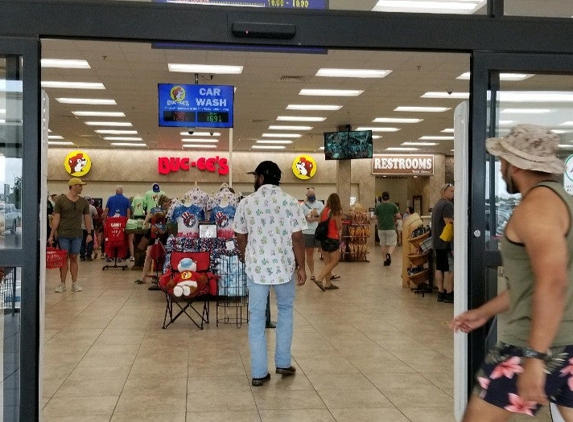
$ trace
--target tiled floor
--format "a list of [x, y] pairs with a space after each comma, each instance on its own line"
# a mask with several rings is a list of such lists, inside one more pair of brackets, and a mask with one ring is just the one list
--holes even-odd
[[[165, 330], [161, 329], [165, 307], [163, 294], [132, 282], [139, 277], [138, 271], [102, 270], [103, 261], [81, 262], [80, 277], [84, 292], [53, 293], [58, 281], [56, 270], [49, 270], [46, 295], [45, 343], [43, 369], [43, 420], [60, 422], [141, 421], [265, 421], [390, 421], [453, 422], [453, 337], [447, 326], [453, 311], [452, 305], [437, 303], [435, 295], [419, 296], [401, 287], [401, 250], [396, 250], [393, 265], [384, 268], [378, 248], [370, 254], [370, 263], [341, 263], [337, 269], [339, 290], [322, 292], [311, 282], [297, 289], [293, 351], [293, 364], [298, 370], [296, 376], [283, 379], [273, 371], [274, 362], [270, 361], [272, 380], [263, 387], [250, 387], [247, 326], [214, 324], [215, 302], [211, 303], [211, 321], [202, 332], [181, 318]], [[267, 330], [269, 347], [274, 351], [274, 330]]]

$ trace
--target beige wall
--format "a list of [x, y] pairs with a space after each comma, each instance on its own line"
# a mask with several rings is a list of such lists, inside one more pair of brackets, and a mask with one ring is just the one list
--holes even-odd
[[[366, 207], [373, 207], [375, 198], [385, 190], [390, 192], [392, 202], [399, 202], [402, 212], [406, 204], [410, 205], [414, 195], [423, 195], [423, 214], [427, 214], [429, 209], [439, 198], [439, 188], [444, 182], [446, 174], [445, 157], [441, 155], [435, 155], [435, 175], [431, 177], [384, 178], [372, 175], [371, 160], [364, 159], [341, 162], [324, 160], [322, 153], [308, 154], [314, 158], [317, 163], [317, 173], [312, 179], [304, 181], [296, 178], [291, 169], [293, 161], [299, 154], [292, 153], [260, 152], [233, 152], [231, 165], [232, 185], [236, 192], [247, 194], [253, 191], [253, 176], [248, 174], [263, 160], [271, 160], [277, 163], [283, 172], [281, 187], [296, 198], [304, 199], [306, 187], [315, 187], [318, 199], [325, 200], [329, 194], [338, 191], [344, 204], [349, 204], [350, 195]], [[229, 183], [230, 176], [199, 170], [193, 167], [188, 171], [181, 171], [164, 175], [158, 173], [157, 162], [160, 156], [187, 158], [193, 161], [201, 157], [228, 157], [227, 153], [166, 150], [83, 149], [92, 159], [92, 170], [82, 179], [89, 183], [84, 190], [85, 195], [106, 199], [115, 192], [115, 187], [121, 184], [124, 188], [124, 194], [129, 197], [150, 190], [152, 183], [158, 183], [167, 194], [173, 197], [181, 196], [197, 184], [201, 189], [210, 194], [217, 192], [223, 182]], [[50, 148], [48, 152], [48, 192], [53, 193], [62, 193], [67, 191], [67, 182], [71, 176], [66, 173], [64, 166], [65, 157], [72, 151], [65, 148]], [[339, 170], [341, 166], [344, 170], [344, 177], [340, 177]], [[341, 183], [346, 188], [338, 190]]]

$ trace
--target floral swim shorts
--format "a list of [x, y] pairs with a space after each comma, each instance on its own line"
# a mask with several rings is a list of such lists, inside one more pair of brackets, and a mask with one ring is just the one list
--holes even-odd
[[[523, 356], [523, 351], [521, 347], [513, 346], [500, 342], [490, 350], [476, 375], [476, 385], [473, 392], [487, 402], [496, 406], [515, 413], [522, 413], [532, 416], [542, 407], [537, 403], [522, 400], [517, 394], [517, 377], [523, 370], [521, 363]], [[547, 375], [545, 387], [545, 392], [550, 401], [558, 405], [573, 408], [573, 345], [550, 348], [550, 355], [545, 362]]]

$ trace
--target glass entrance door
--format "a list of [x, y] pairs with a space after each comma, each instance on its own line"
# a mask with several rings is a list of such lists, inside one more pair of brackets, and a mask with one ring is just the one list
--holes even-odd
[[38, 103], [38, 43], [34, 41], [4, 40], [0, 38], [0, 356], [2, 360], [0, 381], [1, 421], [39, 420], [39, 395], [38, 368], [40, 348], [39, 335], [39, 266], [38, 215], [39, 205], [38, 184], [40, 163], [38, 159], [38, 128], [39, 124]]
[[[501, 255], [499, 249], [499, 240], [512, 211], [520, 200], [520, 195], [509, 195], [499, 172], [500, 161], [486, 153], [485, 138], [506, 135], [513, 126], [520, 124], [537, 124], [549, 127], [561, 136], [559, 155], [565, 161], [573, 151], [573, 74], [569, 73], [573, 66], [573, 57], [564, 55], [542, 55], [496, 54], [475, 52], [472, 61], [472, 84], [470, 144], [469, 215], [468, 237], [468, 308], [474, 308], [494, 297], [503, 286], [499, 276], [501, 269]], [[464, 339], [465, 344], [456, 351], [456, 359], [463, 360], [466, 365], [456, 366], [466, 373], [456, 373], [456, 379], [465, 381], [466, 389], [461, 388], [456, 400], [456, 413], [459, 417], [474, 383], [474, 376], [487, 350], [497, 339], [497, 318], [482, 329], [474, 331]], [[560, 176], [559, 182], [573, 184], [567, 177]], [[465, 309], [455, 309], [457, 314]]]

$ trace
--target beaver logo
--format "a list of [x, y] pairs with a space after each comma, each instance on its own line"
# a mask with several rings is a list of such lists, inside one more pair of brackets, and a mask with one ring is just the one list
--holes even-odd
[[76, 177], [83, 176], [89, 172], [91, 168], [91, 160], [88, 155], [84, 152], [80, 151], [73, 151], [66, 156], [64, 163], [65, 168], [69, 175], [76, 176]]
[[307, 155], [301, 155], [296, 158], [293, 162], [292, 167], [293, 172], [296, 177], [303, 180], [307, 180], [311, 178], [315, 175], [316, 171], [316, 164], [315, 160], [311, 157]]

